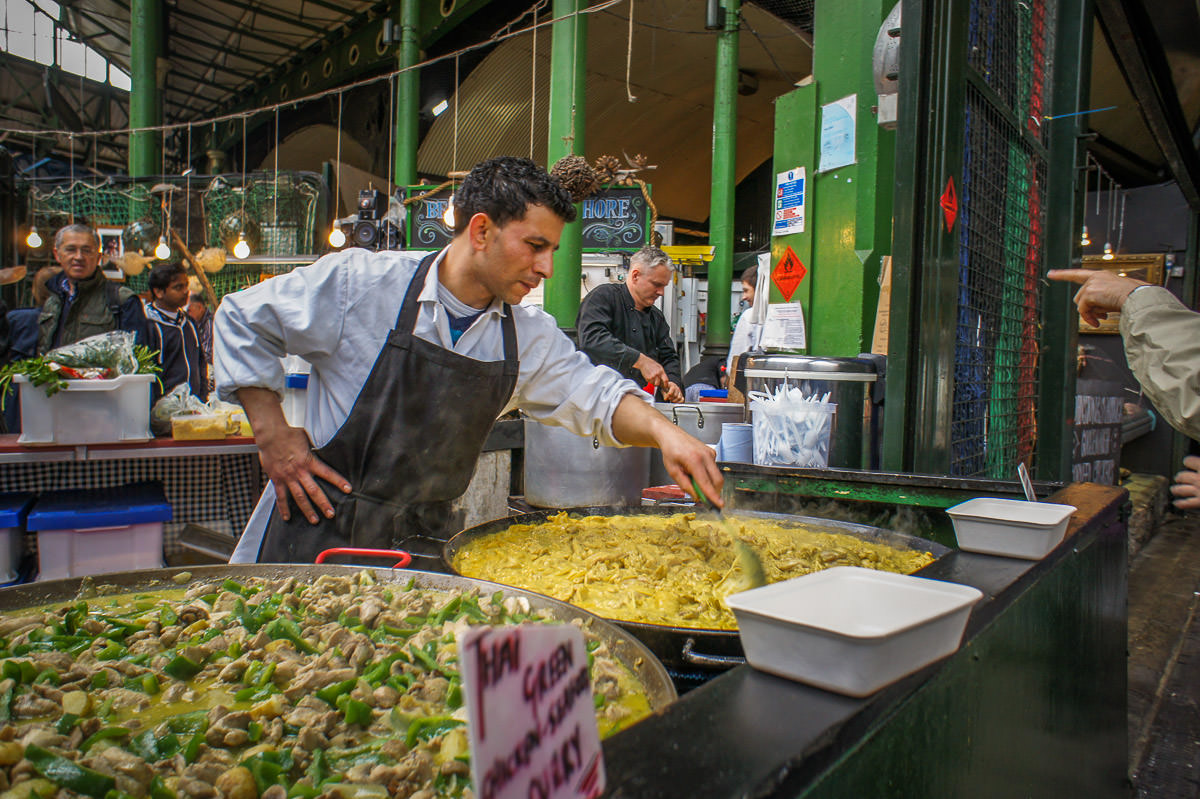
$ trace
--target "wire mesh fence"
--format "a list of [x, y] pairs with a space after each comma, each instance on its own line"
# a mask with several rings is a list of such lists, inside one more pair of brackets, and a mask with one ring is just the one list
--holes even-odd
[[[9, 290], [7, 297], [18, 305], [32, 304], [31, 281], [37, 268], [53, 263], [53, 232], [73, 221], [89, 225], [100, 232], [104, 261], [135, 251], [151, 256], [160, 236], [167, 236], [174, 260], [181, 257], [167, 231], [173, 228], [194, 255], [205, 247], [220, 247], [230, 252], [240, 232], [247, 240], [253, 254], [273, 256], [314, 255], [321, 250], [317, 229], [323, 229], [327, 190], [320, 176], [311, 173], [275, 172], [194, 177], [187, 176], [28, 183], [19, 186], [27, 212], [24, 226], [35, 225], [47, 244], [27, 254], [28, 278]], [[291, 270], [292, 265], [239, 264], [230, 256], [221, 270], [207, 275], [218, 299], [268, 276]], [[126, 285], [138, 292], [146, 290], [147, 271], [126, 276]]]
[[1039, 280], [1042, 275], [1047, 179], [1041, 118], [1046, 99], [1043, 77], [1048, 73], [1052, 5], [1042, 2], [997, 3], [992, 0], [973, 0], [968, 35], [968, 63], [990, 92], [967, 80], [962, 181], [960, 196], [959, 280], [951, 435], [951, 474], [1010, 479], [1019, 462], [1032, 462], [1037, 440], [1036, 406], [1041, 318]]

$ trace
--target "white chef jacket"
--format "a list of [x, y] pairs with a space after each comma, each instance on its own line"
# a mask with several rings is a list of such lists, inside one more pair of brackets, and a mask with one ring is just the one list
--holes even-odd
[[[392, 251], [374, 252], [353, 248], [324, 256], [314, 263], [224, 297], [214, 319], [214, 375], [219, 398], [235, 403], [238, 388], [261, 387], [281, 394], [285, 378], [281, 358], [291, 353], [312, 364], [306, 399], [305, 427], [317, 448], [327, 443], [344, 423], [397, 318], [408, 285], [425, 253]], [[519, 370], [514, 394], [500, 415], [518, 407], [537, 421], [561, 426], [581, 435], [594, 436], [605, 446], [623, 446], [612, 433], [612, 416], [623, 395], [631, 393], [648, 402], [648, 394], [610, 368], [594, 366], [558, 328], [554, 318], [536, 306], [512, 306], [518, 346]], [[502, 302], [496, 298], [454, 345], [451, 339], [446, 309], [438, 299], [438, 272], [444, 249], [431, 267], [419, 297], [420, 307], [414, 332], [418, 337], [465, 356], [487, 361], [503, 360]], [[274, 501], [274, 488], [268, 485], [230, 562], [253, 562]]]
[[730, 342], [726, 365], [727, 373], [731, 373], [733, 366], [732, 362], [734, 357], [745, 353], [758, 347], [761, 338], [763, 325], [752, 322], [753, 308], [747, 308], [739, 317]]

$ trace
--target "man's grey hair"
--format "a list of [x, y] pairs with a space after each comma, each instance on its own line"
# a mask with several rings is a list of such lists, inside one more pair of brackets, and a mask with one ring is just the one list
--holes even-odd
[[671, 258], [662, 250], [653, 246], [645, 246], [633, 254], [630, 259], [630, 263], [631, 269], [634, 265], [652, 269], [662, 266], [673, 272], [675, 268]]
[[62, 227], [57, 230], [54, 240], [54, 248], [58, 249], [62, 246], [62, 242], [65, 235], [69, 233], [84, 234], [91, 236], [97, 249], [100, 247], [100, 238], [96, 231], [91, 227], [87, 225], [79, 223], [74, 223]]

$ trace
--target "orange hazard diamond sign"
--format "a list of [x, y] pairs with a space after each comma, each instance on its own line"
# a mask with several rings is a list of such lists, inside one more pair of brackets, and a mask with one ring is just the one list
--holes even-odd
[[789, 245], [771, 273], [772, 280], [779, 289], [783, 296], [785, 301], [790, 301], [797, 288], [806, 275], [807, 269]]

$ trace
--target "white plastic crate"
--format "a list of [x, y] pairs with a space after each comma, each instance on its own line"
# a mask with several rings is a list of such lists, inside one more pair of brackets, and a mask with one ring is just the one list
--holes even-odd
[[160, 484], [147, 482], [106, 489], [66, 490], [46, 493], [37, 501], [27, 520], [27, 528], [37, 534], [39, 570], [39, 580], [44, 580], [159, 567], [163, 565], [162, 549], [163, 523], [172, 518], [172, 510], [166, 499]]
[[67, 388], [47, 398], [43, 388], [33, 385], [25, 376], [17, 376], [14, 382], [19, 386], [22, 432], [18, 440], [19, 444], [69, 445], [149, 441], [152, 437], [149, 427], [150, 389], [154, 375], [124, 375], [110, 380], [67, 380]]

